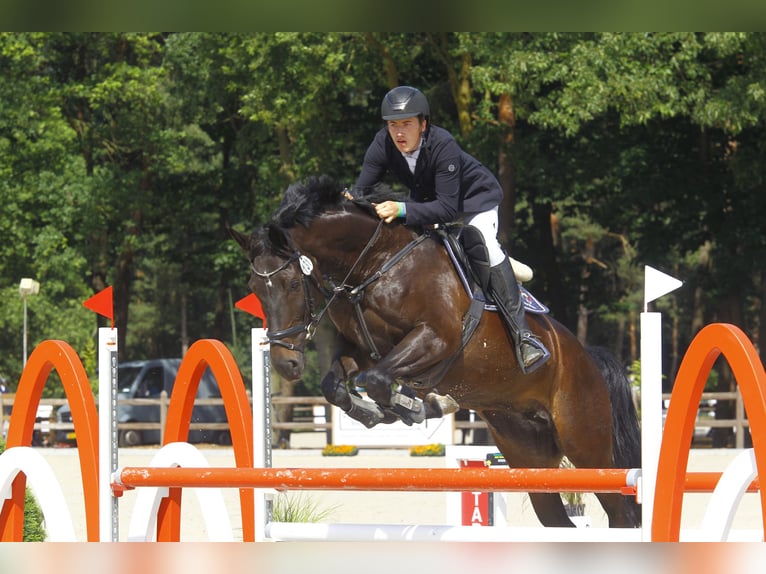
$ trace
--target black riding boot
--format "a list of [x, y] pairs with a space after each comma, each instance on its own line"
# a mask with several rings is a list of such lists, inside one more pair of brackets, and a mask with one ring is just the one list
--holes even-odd
[[492, 296], [503, 318], [512, 340], [516, 347], [517, 358], [522, 371], [526, 373], [532, 372], [544, 364], [550, 356], [549, 352], [536, 336], [531, 331], [527, 323], [519, 289], [510, 261], [507, 257], [502, 263], [490, 268], [490, 276], [489, 283]]

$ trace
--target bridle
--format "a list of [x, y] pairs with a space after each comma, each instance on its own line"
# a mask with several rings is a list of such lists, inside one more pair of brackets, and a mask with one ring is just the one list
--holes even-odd
[[296, 263], [300, 266], [305, 308], [304, 322], [281, 330], [273, 331], [267, 329], [266, 336], [270, 345], [282, 346], [288, 349], [303, 352], [302, 346], [285, 340], [305, 332], [307, 341], [312, 339], [316, 331], [316, 327], [324, 314], [326, 307], [318, 315], [315, 311], [314, 300], [310, 293], [309, 279], [324, 296], [331, 295], [327, 290], [313, 274], [313, 265], [310, 259], [295, 250], [281, 265], [270, 271], [259, 271], [255, 268], [254, 261], [250, 263], [253, 274], [264, 280], [268, 289], [272, 286], [271, 277], [287, 269], [291, 265]]
[[[430, 236], [429, 232], [420, 234], [390, 258], [379, 270], [355, 287], [349, 288], [347, 283], [356, 268], [365, 257], [380, 235], [384, 220], [380, 220], [374, 232], [341, 283], [337, 284], [328, 278], [331, 288], [326, 287], [314, 276], [314, 265], [310, 259], [296, 250], [280, 265], [272, 271], [262, 272], [256, 270], [253, 262], [251, 262], [252, 273], [265, 280], [267, 287], [271, 287], [271, 277], [280, 272], [285, 270], [292, 264], [297, 262], [300, 267], [303, 285], [306, 314], [304, 318], [304, 323], [273, 332], [267, 330], [267, 339], [269, 344], [282, 346], [288, 349], [302, 352], [302, 348], [298, 345], [283, 340], [305, 332], [307, 341], [311, 340], [315, 333], [317, 326], [337, 296], [342, 295], [353, 304], [362, 335], [366, 341], [370, 350], [370, 356], [376, 361], [381, 358], [365, 320], [361, 304], [365, 289], [378, 280], [416, 247]], [[326, 304], [319, 313], [315, 312], [313, 299], [310, 295], [309, 279], [326, 300]]]

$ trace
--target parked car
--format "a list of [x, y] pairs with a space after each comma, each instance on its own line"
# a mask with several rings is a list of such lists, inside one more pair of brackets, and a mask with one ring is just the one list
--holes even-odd
[[[53, 413], [53, 406], [48, 404], [40, 404], [37, 406], [35, 422], [38, 426], [33, 432], [31, 446], [50, 446], [50, 424]], [[6, 440], [9, 427], [12, 410], [12, 404], [6, 404], [6, 401], [2, 401], [3, 406], [0, 418], [2, 422], [0, 430], [0, 437], [4, 441]], [[4, 394], [3, 396], [15, 397], [15, 394]], [[6, 393], [6, 391], [0, 391], [1, 392]]]
[[[137, 405], [120, 403], [120, 399], [158, 398], [164, 389], [170, 397], [182, 359], [155, 359], [122, 363], [118, 365], [118, 390], [117, 423], [160, 423], [160, 405]], [[119, 446], [136, 446], [144, 444], [159, 444], [161, 440], [161, 431], [152, 429], [124, 429], [119, 432]], [[195, 405], [192, 414], [192, 423], [227, 423], [224, 405], [220, 405]], [[197, 443], [231, 444], [231, 433], [227, 430], [190, 430], [188, 442]], [[196, 398], [220, 398], [221, 394], [216, 380], [210, 369], [206, 369], [200, 381]], [[73, 444], [76, 440], [75, 432], [58, 430], [56, 442]], [[68, 404], [58, 409], [56, 417], [58, 422], [72, 422], [71, 412]]]

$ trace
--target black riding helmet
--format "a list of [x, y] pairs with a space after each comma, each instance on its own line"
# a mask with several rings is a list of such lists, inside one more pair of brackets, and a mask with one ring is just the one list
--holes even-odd
[[381, 113], [382, 119], [386, 121], [403, 119], [414, 116], [420, 116], [428, 118], [430, 114], [429, 104], [427, 99], [423, 93], [417, 89], [409, 86], [399, 86], [389, 91], [385, 96], [382, 102], [381, 109]]

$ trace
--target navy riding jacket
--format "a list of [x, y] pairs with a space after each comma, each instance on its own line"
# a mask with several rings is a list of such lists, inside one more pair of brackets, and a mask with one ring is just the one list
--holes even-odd
[[460, 148], [453, 136], [446, 130], [437, 126], [429, 126], [417, 160], [414, 175], [410, 170], [406, 160], [396, 147], [385, 127], [376, 134], [365, 155], [361, 172], [355, 186], [356, 190], [362, 192], [382, 181], [388, 171], [410, 189], [410, 197], [406, 204], [406, 225], [423, 225], [455, 221], [460, 214], [483, 212], [498, 206], [503, 199], [503, 191], [497, 179], [490, 170], [469, 154]]

